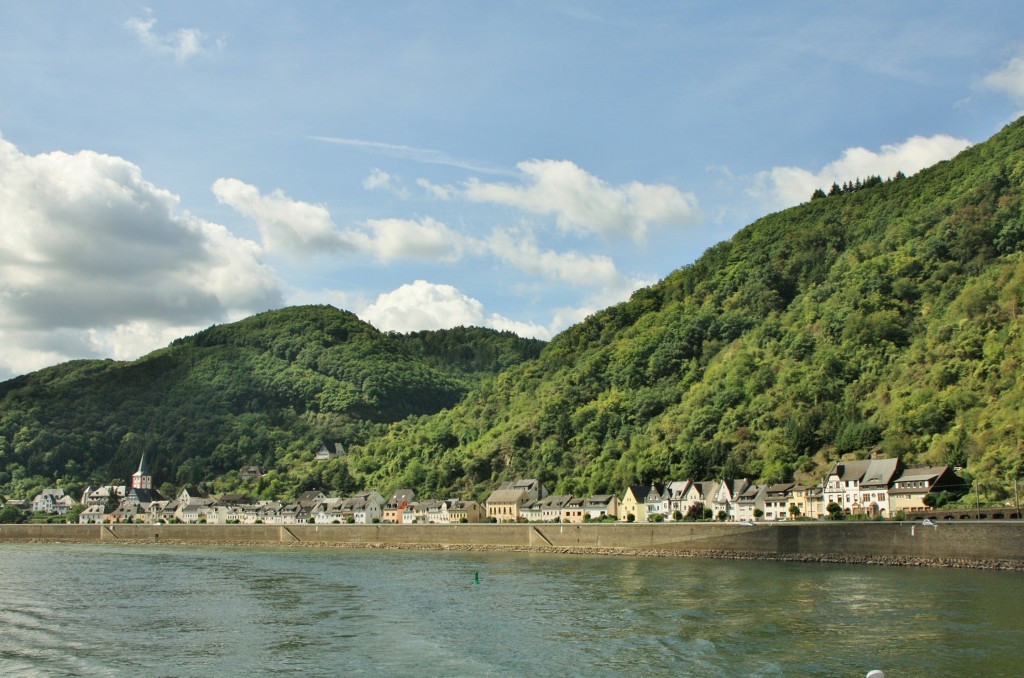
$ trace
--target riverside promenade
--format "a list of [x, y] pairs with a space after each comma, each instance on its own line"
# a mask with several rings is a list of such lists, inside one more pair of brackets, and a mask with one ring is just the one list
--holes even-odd
[[0, 542], [47, 542], [270, 545], [331, 547], [530, 551], [584, 554], [729, 558], [913, 566], [935, 566], [1024, 570], [1024, 522], [942, 522], [930, 527], [919, 522], [798, 522], [745, 524], [725, 523], [581, 524], [343, 525], [160, 525], [138, 524], [94, 525], [0, 525]]

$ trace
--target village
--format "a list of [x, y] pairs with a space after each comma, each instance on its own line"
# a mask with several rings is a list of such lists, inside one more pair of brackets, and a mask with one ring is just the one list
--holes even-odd
[[[938, 492], [962, 493], [963, 481], [947, 466], [908, 467], [895, 458], [836, 462], [820, 485], [803, 485], [795, 483], [755, 484], [747, 479], [687, 480], [628, 486], [622, 495], [605, 494], [582, 497], [550, 494], [539, 479], [521, 479], [502, 483], [483, 503], [456, 498], [419, 499], [414, 488], [397, 489], [387, 498], [372, 489], [346, 497], [331, 497], [317, 490], [304, 492], [289, 500], [255, 500], [233, 492], [214, 497], [196, 488], [182, 488], [174, 498], [162, 498], [155, 489], [144, 454], [129, 486], [110, 485], [86, 488], [79, 499], [66, 495], [61, 488], [48, 488], [29, 501], [7, 503], [40, 514], [59, 517], [77, 514], [79, 524], [139, 523], [158, 524], [402, 524], [435, 524], [534, 522], [555, 523], [611, 522], [638, 523], [704, 520], [745, 522], [856, 517], [879, 519], [896, 518], [930, 509]], [[316, 458], [328, 459], [333, 451], [324, 444]]]

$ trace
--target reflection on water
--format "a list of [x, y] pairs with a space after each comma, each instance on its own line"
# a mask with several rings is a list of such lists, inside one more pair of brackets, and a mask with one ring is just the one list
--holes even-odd
[[813, 565], [789, 563], [478, 553], [93, 545], [0, 545], [0, 676], [71, 676], [352, 675], [481, 676], [556, 675], [581, 676], [725, 676], [862, 675], [877, 667], [894, 676], [954, 675], [1009, 676], [1022, 673], [1015, 650], [1024, 639], [1024, 590], [1016, 573]]

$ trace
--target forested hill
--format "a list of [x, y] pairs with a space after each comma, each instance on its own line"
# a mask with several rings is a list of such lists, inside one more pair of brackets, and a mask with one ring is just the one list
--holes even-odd
[[767, 481], [819, 479], [830, 461], [878, 452], [914, 463], [944, 463], [967, 468], [994, 497], [1011, 490], [1020, 465], [1024, 387], [1021, 304], [1024, 293], [1022, 186], [1024, 179], [1024, 123], [1017, 121], [990, 140], [912, 177], [870, 182], [761, 219], [659, 283], [561, 333], [536, 360], [512, 368], [449, 411], [395, 427], [358, 451], [357, 470], [378, 486], [411, 485], [439, 495], [450, 490], [476, 490], [481, 497], [499, 478], [540, 477], [563, 493], [618, 492], [635, 481], [746, 476]]
[[[79, 360], [0, 384], [0, 491], [17, 497], [61, 477], [66, 485], [126, 477], [144, 450], [160, 483], [183, 484], [216, 478], [214, 490], [243, 489], [270, 498], [316, 487], [331, 492], [412, 486], [424, 497], [455, 492], [483, 497], [501, 478], [538, 477], [562, 493], [618, 492], [635, 481], [745, 476], [766, 481], [818, 479], [832, 460], [883, 453], [909, 462], [965, 466], [992, 499], [1011, 491], [1022, 457], [1020, 412], [1024, 411], [1024, 348], [1021, 310], [1024, 293], [1024, 121], [1018, 121], [988, 141], [912, 177], [858, 182], [756, 222], [657, 284], [567, 330], [546, 346], [484, 329], [388, 336], [331, 307], [285, 309], [205, 331], [132, 363]], [[343, 442], [347, 455], [320, 465], [311, 454], [325, 441]], [[236, 471], [242, 464], [260, 464], [272, 470], [257, 484], [243, 485]]]
[[219, 477], [230, 487], [240, 466], [251, 464], [284, 469], [276, 487], [263, 487], [267, 494], [317, 485], [342, 490], [356, 487], [344, 462], [313, 466], [307, 462], [324, 441], [356, 446], [383, 432], [390, 423], [414, 415], [428, 415], [457, 403], [472, 386], [492, 377], [499, 370], [538, 355], [544, 342], [522, 339], [510, 333], [468, 328], [405, 335], [380, 333], [350, 313], [327, 307], [297, 307], [264, 313], [230, 325], [215, 326], [130, 363], [110, 361], [74, 361], [0, 383], [0, 491], [11, 496], [30, 496], [34, 489], [60, 480], [65, 487], [127, 479], [145, 451], [158, 483], [193, 484]]

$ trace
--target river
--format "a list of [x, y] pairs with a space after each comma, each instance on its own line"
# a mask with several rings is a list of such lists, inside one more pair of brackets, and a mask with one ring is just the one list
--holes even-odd
[[338, 549], [29, 544], [0, 544], [0, 676], [28, 676], [413, 676], [860, 676], [879, 668], [890, 678], [909, 676], [1011, 676], [1024, 674], [1019, 648], [1024, 646], [1024, 582], [1021, 573], [691, 559]]

